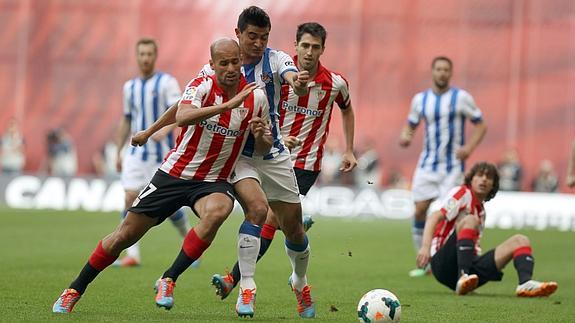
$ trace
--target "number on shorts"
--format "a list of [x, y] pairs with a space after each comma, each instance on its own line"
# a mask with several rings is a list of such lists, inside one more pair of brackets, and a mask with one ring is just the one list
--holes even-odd
[[152, 193], [157, 190], [157, 188], [154, 184], [150, 183], [147, 187], [143, 189], [135, 200], [131, 207], [133, 207], [137, 206], [141, 200]]

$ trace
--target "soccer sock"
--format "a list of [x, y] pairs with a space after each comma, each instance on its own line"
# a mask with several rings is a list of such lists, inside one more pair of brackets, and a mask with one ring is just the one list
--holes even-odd
[[[268, 249], [272, 242], [275, 234], [276, 228], [268, 224], [264, 224], [261, 231], [260, 244], [259, 253], [257, 259], [258, 262]], [[241, 275], [238, 262], [237, 261], [232, 270], [231, 275], [232, 273], [234, 287], [237, 285], [241, 277]]]
[[285, 248], [289, 258], [292, 265], [293, 271], [291, 276], [292, 282], [292, 286], [296, 289], [300, 291], [307, 285], [307, 279], [306, 275], [308, 264], [310, 252], [310, 248], [307, 236], [308, 235], [304, 236], [304, 240], [303, 244], [297, 244], [289, 242], [286, 238], [285, 243]]
[[241, 273], [240, 286], [243, 289], [252, 289], [256, 288], [254, 278], [260, 246], [261, 227], [248, 222], [244, 221], [240, 227], [238, 237], [238, 265]]
[[188, 233], [184, 239], [183, 246], [175, 260], [169, 269], [163, 274], [162, 278], [169, 277], [175, 282], [180, 275], [197, 259], [201, 256], [204, 251], [209, 247], [210, 243], [204, 241], [199, 238], [196, 234], [193, 227]]
[[470, 269], [472, 266], [473, 259], [475, 255], [475, 243], [478, 237], [478, 231], [474, 229], [464, 228], [457, 233], [457, 256], [458, 270], [460, 274], [468, 274]]
[[83, 294], [88, 284], [92, 282], [96, 277], [99, 273], [115, 261], [119, 257], [112, 255], [108, 254], [102, 247], [102, 241], [100, 241], [95, 249], [92, 253], [88, 261], [83, 268], [80, 273], [78, 277], [70, 284], [69, 288], [72, 288], [76, 290], [81, 294]]
[[530, 280], [531, 280], [533, 272], [534, 264], [534, 259], [532, 255], [532, 250], [530, 246], [525, 246], [516, 249], [513, 253], [513, 258], [514, 266], [517, 272], [518, 276], [519, 283], [520, 285]]
[[172, 223], [181, 235], [183, 237], [185, 237], [191, 228], [188, 218], [185, 213], [182, 209], [178, 209], [174, 214], [170, 216], [170, 219]]
[[416, 249], [416, 254], [420, 250], [422, 245], [423, 233], [425, 224], [425, 220], [423, 221], [414, 220], [412, 228], [412, 237], [414, 245]]

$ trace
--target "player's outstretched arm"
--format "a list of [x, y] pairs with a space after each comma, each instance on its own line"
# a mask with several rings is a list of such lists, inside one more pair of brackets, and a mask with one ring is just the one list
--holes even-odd
[[567, 174], [567, 178], [566, 182], [569, 187], [571, 188], [575, 187], [575, 139], [572, 143], [570, 153], [568, 164]]
[[484, 121], [479, 121], [481, 122], [476, 123], [474, 128], [470, 139], [467, 144], [456, 151], [456, 155], [458, 159], [463, 160], [467, 159], [483, 139], [487, 131], [487, 126]]
[[295, 94], [298, 96], [304, 96], [308, 94], [309, 72], [304, 70], [299, 72], [290, 71], [286, 71], [283, 77], [290, 85], [293, 89]]
[[251, 83], [246, 86], [230, 100], [219, 105], [199, 108], [191, 104], [183, 104], [180, 102], [176, 115], [176, 121], [179, 126], [194, 125], [213, 116], [239, 107], [241, 104], [257, 87], [256, 83]]
[[[161, 140], [168, 132], [172, 131], [175, 127], [176, 119], [176, 115], [178, 107], [178, 103], [175, 103], [163, 114], [148, 128], [142, 131], [137, 132], [133, 137], [132, 135], [131, 144], [134, 146], [141, 146], [145, 144], [151, 136], [155, 140]], [[158, 132], [161, 128], [162, 132]]]
[[418, 267], [423, 268], [429, 263], [430, 259], [430, 253], [432, 237], [437, 225], [441, 220], [445, 216], [439, 211], [435, 211], [427, 218], [424, 229], [422, 244], [422, 246], [418, 253], [416, 261]]
[[343, 130], [345, 138], [346, 148], [342, 156], [342, 162], [340, 170], [344, 172], [348, 172], [353, 170], [357, 165], [357, 160], [354, 154], [354, 128], [355, 118], [353, 109], [351, 103], [347, 108], [342, 110], [342, 120]]

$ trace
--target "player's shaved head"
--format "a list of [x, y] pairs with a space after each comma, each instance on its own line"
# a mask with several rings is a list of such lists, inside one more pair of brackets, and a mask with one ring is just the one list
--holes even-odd
[[218, 56], [225, 52], [226, 53], [237, 51], [238, 55], [240, 50], [239, 45], [234, 39], [228, 38], [220, 38], [212, 43], [210, 47], [210, 51], [211, 59], [215, 61]]

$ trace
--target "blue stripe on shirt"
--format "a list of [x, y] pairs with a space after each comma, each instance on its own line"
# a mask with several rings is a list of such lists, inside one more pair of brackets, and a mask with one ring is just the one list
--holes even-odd
[[[134, 95], [135, 85], [135, 79], [133, 79], [130, 88], [130, 94], [129, 105], [130, 111], [129, 115], [131, 119], [130, 121], [132, 129], [133, 128], [135, 127], [135, 118], [133, 118], [135, 111], [135, 99]], [[130, 155], [133, 155], [135, 152], [135, 148], [133, 145], [130, 150]]]
[[441, 141], [440, 125], [441, 95], [439, 94], [435, 94], [435, 98], [436, 98], [434, 115], [435, 125], [435, 150], [434, 159], [432, 165], [432, 169], [434, 172], [438, 170], [437, 169], [439, 161], [439, 156]]
[[[163, 75], [162, 73], [158, 73], [157, 76], [154, 86], [153, 95], [153, 111], [154, 121], [159, 119], [159, 104], [158, 100], [160, 95], [159, 90], [160, 81]], [[156, 161], [161, 164], [163, 155], [162, 148], [162, 142], [160, 141], [156, 141], [155, 146], [156, 144]]]
[[[146, 129], [146, 125], [145, 100], [145, 87], [147, 80], [145, 79], [141, 79], [141, 84], [142, 82], [141, 89], [141, 128], [139, 129]], [[147, 145], [143, 145], [143, 149], [142, 158], [143, 161], [147, 161], [148, 155], [148, 150]]]
[[448, 139], [446, 150], [447, 159], [446, 163], [447, 173], [451, 172], [453, 165], [453, 160], [452, 156], [453, 152], [454, 129], [455, 109], [456, 111], [457, 98], [459, 90], [456, 88], [452, 88], [452, 94], [450, 103], [449, 107], [448, 126], [448, 130], [449, 134]]
[[425, 121], [425, 126], [426, 124], [425, 131], [425, 151], [424, 155], [423, 160], [420, 166], [422, 168], [424, 168], [426, 162], [429, 156], [430, 149], [429, 144], [429, 122], [427, 122], [427, 119], [425, 114], [425, 110], [427, 102], [428, 95], [428, 91], [425, 91], [423, 95], [421, 112], [421, 116]]
[[[465, 144], [465, 116], [462, 114], [460, 117], [461, 122], [460, 127], [460, 145], [462, 148]], [[461, 162], [461, 171], [464, 172], [465, 166], [465, 162], [463, 159]]]

